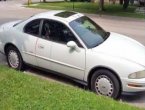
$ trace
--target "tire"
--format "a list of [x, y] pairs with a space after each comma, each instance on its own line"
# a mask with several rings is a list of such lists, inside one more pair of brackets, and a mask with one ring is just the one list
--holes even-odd
[[17, 70], [22, 70], [23, 68], [23, 61], [20, 53], [17, 48], [14, 47], [14, 46], [10, 46], [6, 48], [6, 54], [7, 62], [9, 66], [10, 67]]
[[91, 90], [99, 95], [102, 95], [110, 97], [114, 99], [116, 99], [120, 96], [121, 92], [121, 88], [119, 82], [119, 81], [115, 75], [110, 71], [105, 69], [101, 69], [96, 71], [95, 71], [91, 78]]

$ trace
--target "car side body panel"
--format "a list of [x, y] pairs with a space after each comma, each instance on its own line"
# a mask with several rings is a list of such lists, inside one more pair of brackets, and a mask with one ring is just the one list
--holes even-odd
[[26, 63], [28, 63], [36, 65], [37, 63], [36, 64], [35, 53], [35, 46], [37, 41], [37, 37], [26, 34], [19, 30], [14, 27], [12, 28], [8, 29], [10, 30], [5, 30], [5, 31], [0, 34], [2, 34], [1, 39], [1, 44], [3, 48], [3, 53], [4, 51], [4, 49], [7, 44], [12, 44], [16, 47], [17, 47], [21, 54], [23, 59]]

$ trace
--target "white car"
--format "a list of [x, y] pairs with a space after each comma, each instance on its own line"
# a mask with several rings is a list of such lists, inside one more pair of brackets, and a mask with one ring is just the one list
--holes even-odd
[[6, 55], [8, 64], [11, 67], [15, 69], [21, 70], [24, 64], [29, 64], [42, 69], [49, 70], [57, 74], [61, 74], [81, 83], [90, 87], [90, 89], [98, 94], [108, 96], [113, 98], [117, 98], [123, 92], [130, 92], [145, 91], [145, 46], [134, 40], [123, 35], [111, 32], [107, 32], [95, 23], [89, 18], [80, 13], [64, 11], [48, 11], [50, 12], [41, 13], [33, 16], [26, 20], [22, 21], [17, 21], [4, 24], [0, 27], [0, 51]]

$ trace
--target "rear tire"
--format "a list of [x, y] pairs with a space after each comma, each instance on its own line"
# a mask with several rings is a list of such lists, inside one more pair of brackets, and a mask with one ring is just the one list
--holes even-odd
[[10, 67], [17, 70], [22, 70], [23, 68], [23, 61], [20, 53], [17, 48], [13, 46], [9, 46], [8, 48], [7, 46], [6, 53], [7, 62], [9, 66]]
[[95, 71], [93, 75], [92, 74], [91, 83], [91, 90], [100, 95], [102, 95], [110, 97], [116, 99], [120, 96], [121, 92], [121, 88], [119, 82], [117, 78], [111, 71], [105, 69], [101, 69], [96, 71]]

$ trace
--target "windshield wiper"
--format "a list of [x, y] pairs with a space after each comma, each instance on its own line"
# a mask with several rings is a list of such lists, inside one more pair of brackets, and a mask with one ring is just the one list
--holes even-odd
[[106, 32], [104, 37], [104, 41], [110, 36], [110, 32]]
[[104, 37], [104, 41], [99, 43], [93, 47], [96, 47], [103, 43], [110, 35], [110, 32], [106, 32]]

